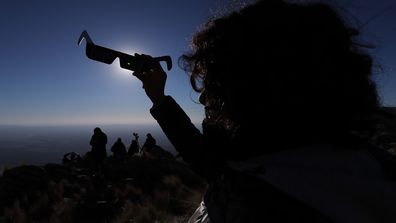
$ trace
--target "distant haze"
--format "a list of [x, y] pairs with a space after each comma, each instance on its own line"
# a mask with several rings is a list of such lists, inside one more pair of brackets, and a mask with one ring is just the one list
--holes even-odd
[[0, 126], [0, 167], [20, 165], [21, 164], [33, 164], [38, 165], [48, 163], [60, 163], [64, 154], [68, 152], [77, 152], [82, 155], [90, 150], [89, 142], [95, 127], [99, 127], [107, 134], [108, 138], [107, 150], [109, 155], [111, 154], [110, 149], [119, 136], [128, 148], [133, 138], [132, 132], [137, 132], [140, 136], [139, 141], [142, 146], [145, 141], [147, 133], [151, 133], [161, 147], [175, 154], [174, 148], [156, 123], [155, 125], [118, 125], [88, 126], [88, 125], [74, 126]]

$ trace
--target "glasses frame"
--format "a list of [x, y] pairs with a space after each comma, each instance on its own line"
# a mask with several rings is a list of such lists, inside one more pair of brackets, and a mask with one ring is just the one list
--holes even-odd
[[[87, 31], [85, 29], [81, 34], [78, 40], [78, 45], [80, 45], [85, 38], [86, 44], [86, 56], [91, 59], [97, 61], [108, 64], [112, 64], [116, 58], [119, 58], [120, 66], [122, 68], [133, 71], [145, 71], [151, 68], [146, 66], [151, 63], [148, 63], [148, 57], [144, 57], [139, 55], [134, 55], [134, 56], [118, 51], [108, 48], [104, 47], [94, 44]], [[171, 70], [172, 66], [172, 61], [170, 56], [162, 56], [160, 57], [151, 57], [151, 59], [158, 62], [164, 61], [167, 65], [167, 70]]]

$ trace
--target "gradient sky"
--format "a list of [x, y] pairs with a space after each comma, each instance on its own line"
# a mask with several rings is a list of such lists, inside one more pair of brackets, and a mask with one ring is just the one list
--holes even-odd
[[[0, 0], [0, 124], [14, 125], [103, 124], [150, 123], [155, 122], [149, 113], [151, 104], [141, 87], [141, 83], [127, 71], [118, 67], [118, 60], [111, 66], [88, 59], [85, 55], [85, 43], [81, 46], [77, 46], [77, 39], [83, 30], [87, 30], [93, 40], [96, 44], [133, 54], [137, 52], [154, 56], [171, 55], [174, 67], [168, 74], [166, 93], [172, 95], [181, 105], [195, 122], [200, 122], [203, 116], [203, 108], [196, 103], [197, 95], [192, 91], [186, 74], [177, 65], [178, 57], [188, 49], [191, 36], [205, 20], [229, 4], [228, 0], [172, 0], [168, 1], [148, 0], [140, 1], [128, 0], [87, 1], [67, 0]], [[383, 70], [375, 69], [378, 86], [384, 105], [396, 106], [396, 79], [395, 75], [396, 53], [396, 0], [338, 0], [333, 2], [345, 9], [360, 21], [366, 41], [377, 45], [376, 49], [370, 50]]]

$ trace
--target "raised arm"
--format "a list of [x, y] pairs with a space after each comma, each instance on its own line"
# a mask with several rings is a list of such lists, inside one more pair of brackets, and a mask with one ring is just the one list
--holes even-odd
[[210, 179], [218, 173], [222, 165], [217, 159], [216, 150], [214, 149], [210, 149], [210, 144], [196, 127], [192, 123], [190, 119], [178, 104], [177, 104], [171, 96], [165, 96], [164, 92], [167, 75], [158, 62], [152, 60], [152, 63], [146, 66], [151, 68], [144, 71], [138, 71], [134, 72], [135, 76], [142, 81], [144, 89], [147, 95], [153, 103], [153, 107], [149, 110], [153, 116], [157, 121], [164, 132], [175, 148], [196, 173], [207, 179]]

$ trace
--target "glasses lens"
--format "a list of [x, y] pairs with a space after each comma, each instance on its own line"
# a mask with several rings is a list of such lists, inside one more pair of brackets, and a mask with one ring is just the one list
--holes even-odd
[[107, 64], [111, 64], [115, 59], [118, 56], [112, 50], [99, 46], [93, 44], [87, 43], [86, 50], [86, 54], [90, 59], [102, 62]]
[[119, 56], [120, 65], [122, 68], [134, 71], [138, 69], [141, 65], [142, 61], [140, 59], [130, 55], [124, 54], [123, 54]]

